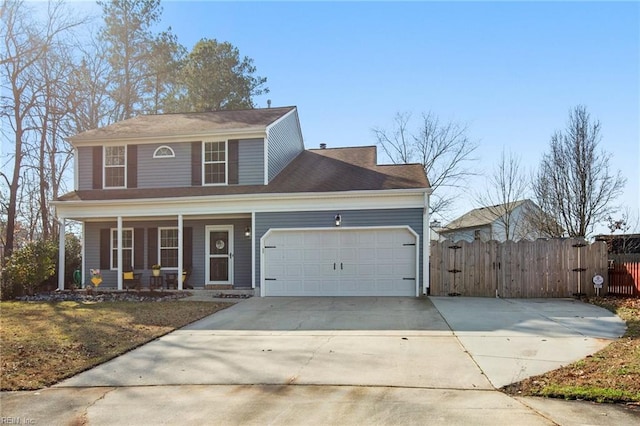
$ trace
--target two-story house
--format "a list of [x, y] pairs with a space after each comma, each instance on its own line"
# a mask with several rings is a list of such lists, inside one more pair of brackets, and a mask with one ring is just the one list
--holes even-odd
[[[428, 225], [429, 184], [421, 165], [377, 165], [376, 147], [305, 149], [296, 106], [250, 110], [140, 116], [79, 134], [69, 139], [75, 150], [75, 190], [53, 202], [61, 225], [61, 242], [67, 221], [79, 221], [83, 229], [83, 282], [89, 282], [91, 269], [101, 269], [104, 287], [123, 289], [126, 271], [138, 272], [145, 287], [150, 280], [152, 265], [161, 264], [163, 274], [189, 270], [188, 283], [196, 288], [254, 289], [261, 296], [343, 295], [418, 296], [428, 288], [428, 244], [424, 244]], [[59, 288], [65, 288], [63, 265], [59, 272]], [[64, 244], [60, 244], [60, 257], [64, 259]]]
[[477, 240], [485, 242], [492, 240], [500, 242], [506, 241], [533, 240], [540, 238], [547, 238], [551, 236], [542, 230], [539, 224], [542, 217], [547, 224], [553, 222], [555, 227], [560, 228], [552, 218], [547, 215], [531, 200], [525, 199], [507, 203], [477, 208], [464, 214], [443, 227], [436, 230], [440, 238], [455, 241], [464, 241], [471, 242]]

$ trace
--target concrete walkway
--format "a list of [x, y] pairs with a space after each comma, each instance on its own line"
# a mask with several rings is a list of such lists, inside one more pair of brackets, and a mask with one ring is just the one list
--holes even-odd
[[568, 363], [595, 352], [625, 332], [624, 322], [605, 310], [572, 300], [515, 300], [459, 298], [251, 298], [41, 392], [2, 393], [2, 417], [32, 418], [40, 424], [68, 424], [85, 422], [98, 425], [121, 424], [177, 424], [187, 422], [199, 424], [511, 424], [534, 425], [571, 424], [626, 424], [640, 421], [636, 413], [617, 406], [514, 398], [494, 390], [500, 386]]

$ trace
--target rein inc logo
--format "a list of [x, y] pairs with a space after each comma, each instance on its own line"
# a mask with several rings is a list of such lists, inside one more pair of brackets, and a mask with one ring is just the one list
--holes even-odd
[[0, 424], [5, 425], [33, 425], [37, 424], [36, 420], [31, 418], [23, 417], [0, 417]]

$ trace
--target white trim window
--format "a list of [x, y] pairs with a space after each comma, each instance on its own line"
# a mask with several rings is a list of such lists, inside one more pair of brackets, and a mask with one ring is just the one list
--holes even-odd
[[213, 142], [203, 142], [203, 179], [202, 181], [204, 185], [226, 185], [228, 172], [227, 161], [227, 141], [215, 141]]
[[104, 146], [104, 188], [126, 188], [126, 146]]
[[[133, 270], [134, 237], [133, 228], [123, 228], [122, 233], [123, 268], [123, 271], [128, 271]], [[111, 228], [111, 269], [115, 271], [118, 267], [118, 237], [117, 228]]]
[[153, 158], [174, 158], [175, 154], [174, 150], [170, 147], [165, 145], [159, 147], [154, 151]]
[[176, 227], [158, 228], [158, 258], [163, 269], [168, 268], [178, 268], [178, 228]]

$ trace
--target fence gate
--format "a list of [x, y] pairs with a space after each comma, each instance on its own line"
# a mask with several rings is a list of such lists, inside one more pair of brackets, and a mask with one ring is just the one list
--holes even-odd
[[432, 242], [430, 264], [430, 294], [435, 296], [456, 295], [484, 297], [533, 298], [570, 297], [579, 293], [590, 295], [595, 294], [592, 278], [597, 274], [604, 277], [605, 281], [602, 294], [606, 294], [607, 282], [607, 248], [605, 243], [599, 242], [588, 244], [582, 239], [551, 239], [546, 240], [511, 242], [499, 243], [495, 241], [485, 242]]

